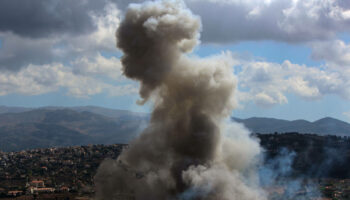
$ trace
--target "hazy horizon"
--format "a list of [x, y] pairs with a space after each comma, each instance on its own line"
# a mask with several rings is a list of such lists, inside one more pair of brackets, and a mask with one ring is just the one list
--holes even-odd
[[[32, 109], [51, 108], [49, 107], [56, 108], [56, 107], [59, 108], [67, 109], [81, 107], [93, 107], [105, 109], [114, 110], [119, 111], [117, 110], [124, 111], [128, 111], [138, 113], [151, 114], [151, 112], [149, 111], [141, 110], [141, 111], [116, 108], [108, 107], [93, 105], [81, 105], [73, 106], [75, 105], [67, 106], [57, 106], [53, 105], [41, 106], [35, 106], [31, 107], [27, 106], [12, 106], [0, 105], [0, 109], [2, 107], [11, 108], [17, 108]], [[341, 119], [336, 118], [328, 116], [321, 117], [313, 120], [310, 120], [302, 118], [286, 119], [288, 118], [280, 118], [265, 116], [257, 116], [259, 115], [247, 117], [245, 118], [236, 116], [234, 113], [231, 116], [234, 118], [242, 119], [257, 118], [268, 118], [282, 120], [292, 121], [301, 120], [305, 120], [310, 122], [314, 122], [325, 118], [331, 118], [343, 121]], [[348, 121], [344, 121], [345, 122], [349, 123]]]

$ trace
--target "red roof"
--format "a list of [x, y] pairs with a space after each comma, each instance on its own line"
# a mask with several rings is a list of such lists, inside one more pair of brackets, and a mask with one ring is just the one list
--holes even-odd
[[45, 181], [39, 180], [33, 180], [32, 183], [43, 183]]

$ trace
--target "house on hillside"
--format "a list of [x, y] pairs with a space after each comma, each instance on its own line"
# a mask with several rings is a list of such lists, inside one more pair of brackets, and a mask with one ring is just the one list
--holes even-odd
[[30, 182], [30, 186], [38, 188], [42, 188], [45, 187], [45, 184], [43, 180], [34, 180]]
[[7, 195], [13, 197], [21, 196], [23, 193], [23, 191], [19, 191], [16, 190], [12, 191], [8, 191]]

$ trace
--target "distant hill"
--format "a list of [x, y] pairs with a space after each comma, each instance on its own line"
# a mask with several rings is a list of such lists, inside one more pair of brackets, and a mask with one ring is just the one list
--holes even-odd
[[7, 113], [18, 113], [32, 110], [34, 108], [18, 107], [12, 107], [4, 106], [0, 106], [0, 114]]
[[288, 132], [311, 133], [322, 135], [345, 135], [350, 136], [350, 124], [340, 120], [328, 117], [312, 122], [304, 120], [295, 120], [291, 121], [271, 118], [263, 118], [254, 117], [246, 119], [233, 118], [233, 120], [244, 124], [251, 132], [256, 133], [272, 133], [277, 132], [281, 133]]
[[78, 107], [73, 107], [70, 109], [77, 111], [86, 111], [102, 115], [116, 119], [125, 120], [132, 120], [148, 118], [149, 116], [149, 114], [147, 113], [133, 112], [126, 110], [122, 110], [112, 109], [94, 106], [82, 106]]
[[[50, 147], [55, 146], [68, 146], [92, 144], [102, 144], [127, 143], [139, 133], [147, 122], [147, 117], [130, 112], [123, 112], [117, 117], [110, 117], [86, 111], [83, 109], [76, 109], [82, 111], [77, 111], [74, 109], [52, 109], [45, 108], [41, 109], [31, 109], [33, 110], [18, 113], [14, 112], [0, 114], [0, 150], [5, 151], [17, 151], [26, 149]], [[117, 111], [115, 111], [114, 115], [117, 115]], [[136, 117], [130, 117], [134, 115]]]
[[54, 110], [58, 110], [67, 109], [80, 112], [85, 112], [85, 111], [101, 115], [115, 119], [122, 120], [131, 120], [142, 119], [146, 118], [150, 115], [146, 113], [134, 112], [126, 110], [114, 109], [107, 108], [95, 106], [87, 106], [67, 107], [59, 107], [50, 106], [46, 107], [43, 107], [39, 109]]
[[[0, 151], [18, 151], [26, 149], [39, 148], [43, 148], [55, 146], [68, 146], [92, 144], [128, 143], [133, 138], [144, 129], [149, 120], [150, 115], [146, 113], [140, 113], [123, 110], [111, 109], [93, 106], [69, 107], [49, 107], [35, 108], [13, 107], [0, 106]], [[310, 122], [305, 120], [297, 120], [291, 121], [278, 119], [253, 117], [246, 119], [232, 118], [233, 120], [244, 124], [252, 133], [272, 133], [277, 132], [281, 133], [288, 132], [313, 133], [321, 135], [350, 135], [350, 124], [336, 119], [327, 117], [314, 122]]]

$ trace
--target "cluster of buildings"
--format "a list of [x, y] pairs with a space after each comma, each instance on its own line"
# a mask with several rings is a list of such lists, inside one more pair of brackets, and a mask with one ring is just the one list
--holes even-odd
[[334, 179], [324, 179], [320, 181], [320, 189], [325, 197], [331, 199], [343, 200], [347, 200], [350, 199], [350, 179], [340, 179], [342, 180]]
[[[114, 145], [94, 145], [58, 148], [39, 149], [17, 152], [0, 152], [0, 198], [35, 199], [40, 195], [45, 199], [85, 199], [81, 196], [92, 196], [94, 193], [93, 179], [98, 167], [103, 160], [107, 158], [116, 159], [127, 145], [116, 144]], [[323, 197], [321, 198], [310, 198], [314, 200], [350, 199], [350, 179], [342, 178], [325, 178], [314, 181]], [[284, 187], [269, 188], [269, 193], [276, 199], [281, 199], [280, 197], [285, 195]], [[272, 137], [274, 142], [279, 135], [263, 135], [269, 139]], [[308, 191], [299, 191], [301, 196]], [[130, 199], [124, 197], [121, 199]], [[276, 145], [270, 141], [271, 144]]]
[[350, 179], [319, 179], [317, 180], [309, 180], [309, 183], [305, 183], [305, 187], [301, 187], [293, 193], [290, 192], [286, 186], [277, 186], [270, 188], [265, 188], [269, 195], [270, 200], [294, 199], [309, 200], [350, 200]]
[[0, 152], [0, 197], [16, 197], [26, 195], [31, 195], [55, 193], [72, 193], [91, 194], [94, 192], [93, 179], [97, 169], [102, 160], [106, 158], [116, 159], [126, 145], [90, 145], [88, 146], [83, 146], [60, 148], [39, 149], [17, 152]]

